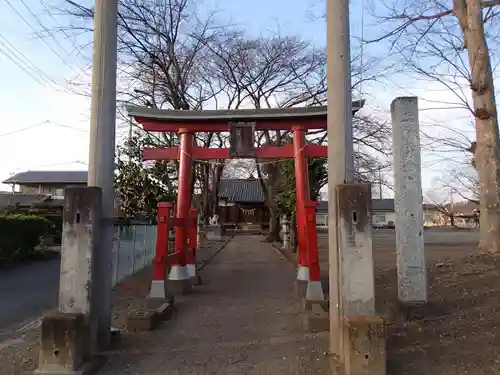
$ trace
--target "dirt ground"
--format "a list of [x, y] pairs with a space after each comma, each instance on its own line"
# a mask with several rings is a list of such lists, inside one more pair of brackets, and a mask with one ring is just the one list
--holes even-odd
[[[471, 375], [500, 374], [500, 303], [500, 257], [482, 254], [477, 249], [477, 233], [447, 230], [430, 230], [425, 232], [426, 246], [426, 257], [429, 281], [429, 303], [409, 316], [399, 310], [397, 302], [397, 284], [395, 242], [394, 232], [389, 230], [380, 230], [375, 233], [374, 244], [374, 252], [376, 267], [376, 295], [378, 312], [387, 317], [388, 349], [388, 366], [389, 374], [400, 375], [422, 375], [436, 374], [445, 375], [466, 374]], [[321, 234], [319, 241], [321, 258], [325, 270], [327, 254], [327, 234]]]
[[[35, 320], [22, 326], [12, 330], [12, 334], [7, 339], [0, 342], [0, 375], [19, 375], [28, 374], [36, 369], [39, 349], [40, 331], [40, 320]], [[143, 307], [145, 303], [145, 298], [148, 294], [153, 274], [153, 266], [145, 268], [134, 275], [127, 277], [114, 288], [112, 296], [112, 328], [124, 329], [126, 318], [128, 312]], [[211, 242], [206, 241], [198, 251], [198, 264], [201, 265], [209, 259], [224, 242], [215, 241]]]
[[[400, 375], [447, 375], [464, 374], [473, 375], [500, 374], [500, 333], [497, 333], [500, 326], [500, 257], [482, 254], [476, 249], [477, 233], [446, 230], [430, 230], [425, 232], [429, 287], [429, 303], [411, 316], [406, 315], [398, 308], [395, 245], [394, 231], [379, 230], [374, 233], [374, 250], [376, 269], [376, 287], [377, 311], [387, 317], [389, 374]], [[11, 342], [0, 343], [0, 375], [18, 375], [35, 368], [39, 328], [32, 328], [12, 336]], [[124, 282], [114, 292], [113, 323], [118, 329], [123, 327], [125, 313], [143, 302], [139, 297], [148, 291], [151, 269], [145, 269], [142, 273]], [[327, 233], [319, 233], [320, 259], [324, 276], [327, 272], [328, 246]]]

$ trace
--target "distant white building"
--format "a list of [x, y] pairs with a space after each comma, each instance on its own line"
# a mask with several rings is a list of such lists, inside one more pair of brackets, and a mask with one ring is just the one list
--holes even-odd
[[[372, 222], [374, 227], [394, 227], [395, 223], [395, 219], [396, 215], [394, 207], [394, 199], [372, 199]], [[317, 226], [327, 228], [328, 226], [328, 201], [318, 201], [319, 204], [317, 208], [316, 215]]]

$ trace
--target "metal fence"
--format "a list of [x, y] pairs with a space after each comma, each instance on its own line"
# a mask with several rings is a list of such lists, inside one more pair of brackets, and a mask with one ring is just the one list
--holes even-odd
[[113, 286], [120, 282], [126, 277], [142, 269], [153, 261], [155, 255], [155, 251], [157, 227], [156, 225], [135, 224], [131, 225], [116, 225], [113, 244]]

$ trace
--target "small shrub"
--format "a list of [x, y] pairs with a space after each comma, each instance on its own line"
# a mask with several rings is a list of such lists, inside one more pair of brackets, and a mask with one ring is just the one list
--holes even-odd
[[40, 216], [35, 215], [17, 214], [7, 214], [0, 217], [0, 263], [6, 263], [29, 258], [38, 252], [36, 248], [40, 243], [40, 239], [48, 234], [52, 224], [46, 219]]

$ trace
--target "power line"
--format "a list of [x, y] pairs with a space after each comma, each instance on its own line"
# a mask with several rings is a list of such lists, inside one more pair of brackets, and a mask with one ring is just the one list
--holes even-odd
[[60, 29], [61, 31], [71, 43], [72, 45], [79, 55], [85, 59], [86, 57], [81, 49], [75, 42], [71, 41], [71, 37], [68, 34], [60, 25], [58, 21], [54, 16], [47, 6], [43, 1], [44, 0], [39, 0], [39, 1], [43, 7], [47, 12], [52, 19]]
[[[23, 65], [26, 69], [22, 68], [19, 64], [12, 60], [12, 58], [6, 55], [7, 57], [28, 74], [43, 85], [39, 80], [40, 78], [46, 83], [50, 85], [53, 84], [57, 85], [57, 82], [53, 79], [46, 73], [39, 68], [23, 53], [17, 48], [6, 38], [0, 33], [0, 44]], [[34, 76], [27, 72], [26, 70], [27, 69], [38, 75]]]
[[57, 122], [49, 121], [51, 124], [62, 127], [69, 128], [69, 129], [84, 132], [88, 132], [88, 130], [86, 129], [77, 128], [70, 125], [62, 124]]
[[0, 137], [8, 136], [14, 134], [28, 130], [34, 128], [38, 127], [47, 123], [48, 123], [48, 120], [46, 120], [46, 121], [32, 125], [26, 127], [10, 132], [2, 134], [0, 134]]
[[0, 53], [2, 53], [4, 55], [16, 65], [23, 71], [32, 78], [39, 83], [44, 86], [46, 84], [37, 77], [31, 73], [31, 72], [21, 65], [6, 52], [2, 49], [0, 47]]
[[20, 0], [23, 5], [42, 28], [51, 38], [61, 50], [63, 53], [69, 56], [68, 52], [65, 49], [55, 37], [47, 28], [42, 22], [38, 16], [32, 11], [30, 7], [29, 8], [24, 0]]
[[[16, 7], [14, 7], [10, 1], [11, 0], [4, 0], [11, 9], [20, 17], [22, 21], [30, 27], [34, 32], [34, 33], [38, 35], [39, 33], [25, 17], [18, 11]], [[66, 65], [71, 66], [52, 46], [52, 45], [48, 43], [45, 39], [41, 38], [42, 42], [49, 47], [54, 54]]]
[[0, 41], [0, 43], [7, 51], [0, 49], [0, 53], [4, 54], [11, 61], [38, 83], [44, 86], [47, 84], [52, 88], [60, 92], [64, 92], [87, 97], [90, 95], [80, 93], [69, 87], [66, 87], [60, 83], [57, 82], [35, 64], [23, 53], [10, 42], [4, 36], [0, 34], [0, 38], [4, 40], [5, 42]]
[[26, 131], [35, 128], [39, 127], [43, 125], [50, 124], [62, 127], [68, 128], [72, 130], [82, 131], [83, 132], [87, 132], [87, 130], [83, 129], [76, 128], [69, 125], [53, 122], [49, 120], [47, 120], [40, 123], [38, 123], [19, 129], [7, 133], [1, 134], [0, 133], [0, 138], [11, 135]]

